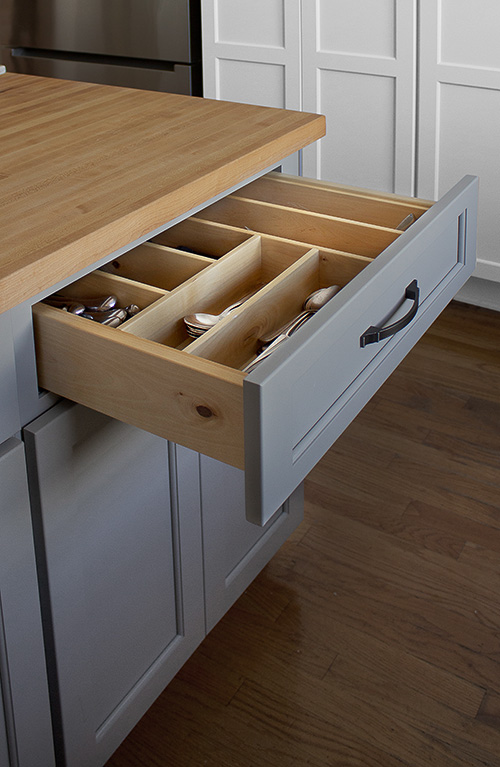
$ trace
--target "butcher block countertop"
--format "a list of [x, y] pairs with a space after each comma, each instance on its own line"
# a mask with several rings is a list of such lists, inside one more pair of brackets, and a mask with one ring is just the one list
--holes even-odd
[[225, 191], [324, 135], [325, 124], [322, 116], [184, 96], [5, 73], [0, 78], [0, 313], [30, 298]]

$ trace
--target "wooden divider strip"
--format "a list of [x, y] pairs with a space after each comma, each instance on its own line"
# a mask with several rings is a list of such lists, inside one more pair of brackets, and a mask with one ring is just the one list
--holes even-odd
[[308, 244], [312, 247], [328, 247], [374, 258], [399, 236], [400, 232], [387, 228], [325, 215], [292, 209], [273, 204], [231, 196], [220, 201], [195, 215], [199, 218], [248, 228], [259, 233], [283, 236], [290, 240]]
[[426, 210], [434, 205], [435, 200], [430, 200], [401, 195], [393, 193], [342, 184], [325, 180], [317, 179], [306, 177], [298, 177], [293, 175], [272, 171], [262, 178], [277, 178], [283, 181], [297, 184], [304, 188], [308, 187], [333, 191], [354, 196], [362, 200], [372, 200], [382, 202], [408, 204]]
[[282, 174], [271, 174], [251, 183], [232, 196], [241, 199], [250, 199], [277, 204], [290, 208], [313, 212], [395, 229], [408, 214], [413, 214], [416, 219], [428, 209], [428, 205], [424, 206], [416, 200], [412, 201], [363, 195], [358, 192], [349, 192], [330, 186], [321, 186], [304, 184], [300, 180], [280, 177]]
[[166, 295], [166, 291], [140, 283], [98, 270], [96, 270], [60, 290], [63, 295], [77, 299], [87, 296], [115, 295], [120, 305], [125, 306], [133, 303], [144, 309], [159, 299]]
[[166, 290], [170, 291], [212, 263], [212, 259], [187, 253], [183, 253], [160, 245], [147, 242], [137, 246], [118, 258], [110, 262], [102, 269], [104, 271]]

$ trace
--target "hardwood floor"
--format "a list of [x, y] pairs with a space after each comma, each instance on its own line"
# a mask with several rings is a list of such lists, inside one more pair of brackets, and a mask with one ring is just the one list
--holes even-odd
[[306, 520], [209, 636], [108, 763], [108, 767], [379, 767], [500, 767], [500, 314], [453, 302], [310, 475], [306, 483]]

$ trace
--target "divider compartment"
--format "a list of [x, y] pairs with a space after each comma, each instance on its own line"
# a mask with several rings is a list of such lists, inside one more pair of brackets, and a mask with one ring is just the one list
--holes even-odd
[[235, 196], [230, 196], [217, 202], [195, 215], [199, 218], [246, 228], [252, 231], [283, 237], [312, 246], [329, 248], [373, 258], [395, 240], [402, 233], [393, 229], [298, 209], [261, 201], [246, 199]]
[[183, 252], [150, 242], [140, 245], [102, 267], [102, 271], [160, 288], [167, 291], [172, 290], [203, 269], [213, 263], [213, 259], [198, 255]]
[[222, 230], [211, 222], [200, 221], [192, 217], [166, 230], [153, 238], [150, 242], [174, 248], [182, 252], [188, 252], [214, 259], [218, 259], [238, 246], [254, 234], [254, 232], [231, 231], [226, 229]]
[[389, 194], [376, 193], [345, 186], [334, 186], [329, 183], [311, 179], [304, 179], [273, 172], [247, 185], [232, 196], [239, 199], [251, 199], [300, 210], [396, 229], [410, 213], [416, 221], [433, 203], [411, 198], [406, 198]]
[[148, 307], [166, 295], [166, 291], [144, 284], [110, 274], [97, 270], [61, 289], [60, 294], [81, 304], [86, 297], [104, 297], [112, 294], [118, 299], [117, 305], [123, 308], [132, 304], [138, 306], [141, 311]]

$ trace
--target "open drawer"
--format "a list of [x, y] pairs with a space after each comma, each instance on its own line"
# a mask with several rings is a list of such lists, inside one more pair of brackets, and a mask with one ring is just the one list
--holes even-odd
[[[474, 268], [477, 189], [477, 178], [467, 176], [436, 204], [285, 176], [271, 174], [242, 189], [65, 288], [64, 293], [77, 301], [89, 296], [114, 294], [122, 305], [136, 304], [139, 311], [115, 328], [42, 303], [33, 308], [40, 385], [53, 392], [245, 470], [248, 520], [263, 525], [290, 495], [465, 282]], [[260, 340], [300, 313], [306, 297], [316, 289], [334, 284], [340, 288], [336, 295], [248, 373], [243, 371], [259, 353]], [[245, 302], [196, 339], [188, 335], [183, 317], [194, 312], [218, 313], [248, 293]], [[404, 232], [397, 226], [410, 215], [414, 221]]]

